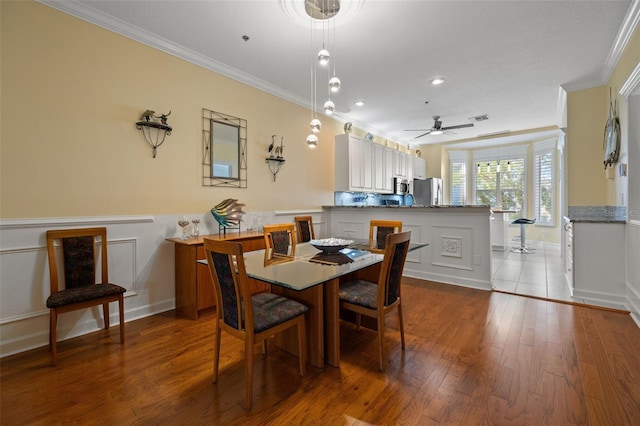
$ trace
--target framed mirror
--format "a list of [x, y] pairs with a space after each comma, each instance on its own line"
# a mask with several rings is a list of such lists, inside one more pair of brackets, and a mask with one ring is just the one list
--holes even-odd
[[246, 137], [247, 129], [246, 120], [209, 110], [203, 108], [203, 186], [218, 186], [247, 188], [247, 168], [246, 153], [247, 141]]

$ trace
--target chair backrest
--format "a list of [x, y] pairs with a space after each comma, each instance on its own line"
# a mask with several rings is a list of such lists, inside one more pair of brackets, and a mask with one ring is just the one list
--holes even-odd
[[294, 224], [290, 223], [284, 224], [264, 225], [264, 231], [265, 245], [267, 250], [272, 249], [276, 254], [285, 255], [295, 255], [295, 246], [296, 242], [294, 236]]
[[241, 242], [220, 241], [204, 238], [204, 249], [213, 283], [216, 297], [217, 315], [220, 320], [229, 327], [240, 331], [253, 332], [253, 311], [251, 302], [243, 305], [243, 300], [251, 300], [251, 295], [248, 289], [248, 284]]
[[294, 219], [296, 225], [297, 237], [297, 242], [300, 243], [309, 241], [315, 238], [315, 234], [313, 225], [312, 216], [295, 216]]
[[402, 221], [384, 220], [370, 220], [369, 241], [369, 245], [371, 248], [384, 249], [386, 241], [386, 236], [390, 234], [402, 232]]
[[[63, 285], [64, 289], [93, 285], [97, 283], [96, 274], [99, 255], [100, 261], [101, 283], [108, 283], [108, 264], [106, 227], [89, 228], [58, 230], [51, 230], [46, 232], [48, 258], [50, 277], [50, 288], [52, 294], [62, 290], [59, 281], [58, 267], [62, 265], [64, 281]], [[57, 252], [62, 251], [62, 261], [59, 266]], [[99, 250], [96, 250], [96, 241], [99, 245]], [[55, 244], [59, 241], [59, 246]]]
[[387, 235], [386, 240], [386, 246], [378, 283], [378, 307], [387, 306], [395, 302], [400, 296], [400, 289], [403, 270], [409, 247], [411, 235], [411, 230], [406, 232], [396, 233]]

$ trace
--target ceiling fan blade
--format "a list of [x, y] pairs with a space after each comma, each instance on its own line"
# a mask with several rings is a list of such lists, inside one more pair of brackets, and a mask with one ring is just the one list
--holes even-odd
[[466, 124], [456, 125], [452, 126], [442, 127], [441, 130], [447, 130], [464, 128], [473, 127], [474, 125], [473, 123], [470, 123]]
[[403, 131], [428, 131], [428, 130], [430, 131], [431, 129], [406, 129]]
[[427, 131], [427, 132], [415, 137], [414, 139], [417, 139], [430, 134], [431, 132], [431, 130]]

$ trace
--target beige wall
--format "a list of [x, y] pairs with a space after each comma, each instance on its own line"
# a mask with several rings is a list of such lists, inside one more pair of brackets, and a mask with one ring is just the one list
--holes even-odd
[[[2, 71], [1, 78], [1, 193], [0, 218], [16, 218], [186, 213], [207, 211], [224, 198], [233, 197], [247, 203], [246, 211], [312, 208], [333, 203], [333, 136], [342, 132], [342, 124], [322, 116], [323, 127], [318, 148], [312, 151], [305, 144], [310, 116], [308, 110], [37, 3], [29, 2], [1, 2]], [[248, 189], [202, 187], [202, 107], [248, 120]], [[146, 108], [161, 112], [172, 111], [169, 121], [174, 130], [152, 159], [151, 150], [134, 124]], [[273, 133], [284, 137], [286, 163], [274, 183], [264, 159]]]
[[597, 87], [568, 93], [567, 102], [568, 107], [567, 122], [567, 185], [568, 205], [607, 205], [605, 172], [603, 164], [604, 152], [602, 148], [604, 127], [607, 120], [608, 90], [605, 86]]
[[[604, 127], [607, 121], [611, 91], [613, 101], [617, 99], [619, 112], [625, 112], [625, 101], [618, 94], [620, 89], [640, 60], [640, 27], [636, 29], [612, 73], [607, 85], [568, 93], [567, 148], [568, 170], [568, 205], [619, 205], [627, 202], [621, 194], [626, 191], [626, 178], [620, 178], [614, 169], [609, 175], [609, 180], [605, 174], [603, 162], [604, 157], [603, 144]], [[625, 161], [627, 151], [626, 147], [624, 114], [620, 114], [623, 139], [620, 161]], [[629, 120], [635, 119], [629, 116]]]

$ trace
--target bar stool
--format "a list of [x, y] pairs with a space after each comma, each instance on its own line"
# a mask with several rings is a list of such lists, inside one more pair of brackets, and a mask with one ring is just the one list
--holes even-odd
[[526, 245], [525, 226], [535, 223], [536, 219], [519, 218], [512, 221], [511, 224], [519, 224], [521, 229], [520, 234], [520, 246], [512, 248], [510, 252], [515, 252], [523, 254], [528, 254], [533, 253], [536, 249], [529, 249]]

